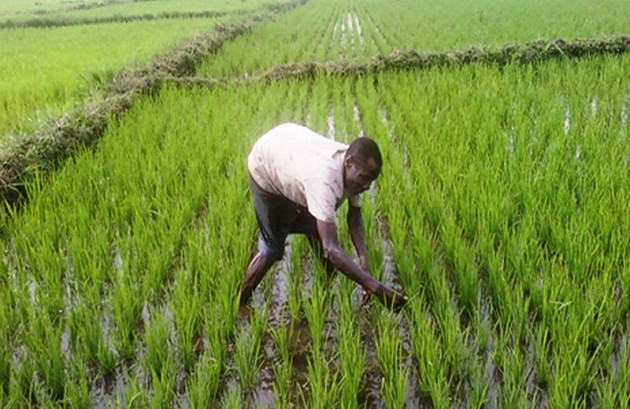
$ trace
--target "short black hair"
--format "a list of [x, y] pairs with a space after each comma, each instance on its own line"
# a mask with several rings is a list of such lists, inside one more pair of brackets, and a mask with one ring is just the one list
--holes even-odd
[[373, 160], [380, 170], [382, 167], [383, 161], [381, 153], [379, 148], [375, 141], [367, 137], [359, 137], [350, 143], [347, 154], [353, 157], [357, 161], [366, 165], [371, 160]]

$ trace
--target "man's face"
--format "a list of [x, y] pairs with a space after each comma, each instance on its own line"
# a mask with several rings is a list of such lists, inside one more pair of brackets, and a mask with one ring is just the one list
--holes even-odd
[[377, 179], [380, 173], [380, 167], [372, 160], [368, 160], [365, 164], [356, 160], [351, 156], [346, 156], [344, 163], [344, 188], [349, 195], [354, 195], [359, 194], [370, 188], [372, 182]]

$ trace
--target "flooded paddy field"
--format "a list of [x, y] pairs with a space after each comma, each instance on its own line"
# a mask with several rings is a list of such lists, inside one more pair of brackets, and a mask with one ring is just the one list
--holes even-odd
[[[626, 38], [615, 31], [615, 41], [547, 42], [553, 53], [537, 44], [430, 55], [462, 61], [419, 66], [426, 53], [387, 53], [407, 43], [403, 34], [388, 30], [379, 13], [388, 5], [375, 0], [372, 10], [359, 1], [310, 0], [243, 29], [213, 49], [199, 64], [163, 71], [118, 114], [105, 114], [103, 127], [79, 120], [76, 135], [88, 134], [95, 142], [76, 150], [50, 172], [44, 165], [25, 168], [23, 175], [34, 175], [13, 188], [26, 194], [21, 201], [2, 208], [0, 227], [3, 248], [0, 273], [0, 405], [4, 407], [360, 408], [569, 407], [623, 407], [630, 397], [628, 338], [628, 206], [630, 195], [627, 109], [630, 96], [630, 58], [625, 50]], [[267, 274], [248, 305], [239, 308], [238, 289], [246, 266], [255, 248], [257, 229], [248, 186], [246, 156], [257, 136], [286, 120], [301, 123], [332, 139], [344, 142], [366, 135], [378, 142], [384, 157], [383, 173], [362, 199], [371, 274], [410, 299], [403, 311], [391, 312], [372, 299], [364, 303], [357, 285], [338, 272], [328, 276], [303, 237], [291, 236], [283, 259]], [[287, 21], [301, 21], [314, 13], [325, 23], [315, 28], [318, 38], [289, 48]], [[271, 32], [267, 41], [285, 57], [268, 63], [273, 52], [250, 48], [251, 59], [238, 71], [242, 41]], [[516, 49], [522, 56], [498, 63], [470, 57], [499, 54]], [[337, 225], [345, 248], [352, 253], [342, 207]], [[474, 13], [479, 24], [497, 23], [493, 8]], [[319, 62], [307, 75], [287, 68], [307, 69], [310, 60]], [[34, 142], [20, 156], [43, 149]], [[595, 43], [602, 52], [581, 53]], [[389, 9], [402, 26], [407, 18]], [[408, 65], [400, 56], [416, 58]], [[332, 38], [334, 51], [324, 46]]]

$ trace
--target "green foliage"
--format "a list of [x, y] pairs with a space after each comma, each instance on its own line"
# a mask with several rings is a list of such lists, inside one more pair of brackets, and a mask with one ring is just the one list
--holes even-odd
[[[415, 71], [328, 75], [309, 64], [302, 79], [238, 82], [206, 87], [165, 85], [162, 77], [194, 74], [199, 56], [218, 49], [212, 41], [186, 55], [176, 55], [137, 70], [146, 81], [136, 88], [137, 75], [114, 76], [106, 92], [134, 95], [121, 103], [125, 116], [98, 110], [98, 121], [79, 115], [79, 129], [98, 129], [99, 144], [78, 151], [44, 181], [38, 172], [25, 187], [30, 201], [1, 219], [3, 255], [0, 265], [0, 400], [1, 406], [226, 407], [257, 406], [258, 388], [273, 394], [275, 407], [431, 406], [436, 407], [623, 407], [630, 395], [627, 329], [629, 273], [628, 102], [628, 56], [595, 56], [581, 60], [525, 61], [532, 49], [543, 54], [578, 50], [570, 42], [546, 49], [509, 47], [518, 63], [476, 64], [473, 54], [458, 55], [466, 64]], [[273, 271], [269, 273], [246, 320], [237, 319], [238, 286], [254, 244], [256, 225], [247, 190], [246, 155], [255, 138], [273, 125], [290, 120], [305, 123], [322, 134], [347, 142], [362, 134], [377, 139], [385, 158], [383, 173], [363, 200], [371, 273], [407, 294], [410, 304], [400, 315], [391, 315], [375, 302], [361, 307], [354, 284], [341, 275], [327, 278], [302, 239], [293, 241], [285, 259], [287, 299], [273, 300]], [[248, 32], [243, 25], [230, 35], [247, 32], [204, 64], [205, 74], [235, 76], [306, 58], [310, 61], [362, 61], [404, 45], [436, 49], [474, 44], [482, 46], [558, 35], [615, 31], [609, 3], [564, 5], [566, 18], [556, 25], [545, 24], [557, 4], [531, 15], [535, 3], [403, 2], [383, 12], [386, 2], [314, 0]], [[438, 28], [418, 19], [418, 7], [426, 7], [426, 17], [445, 14], [453, 20]], [[413, 21], [436, 35], [411, 37], [404, 31]], [[109, 82], [112, 70], [92, 72], [94, 81]], [[339, 226], [344, 247], [352, 254], [346, 227]], [[51, 145], [26, 145], [24, 152], [51, 149]], [[448, 15], [443, 7], [461, 6]], [[456, 17], [472, 24], [455, 25]]]

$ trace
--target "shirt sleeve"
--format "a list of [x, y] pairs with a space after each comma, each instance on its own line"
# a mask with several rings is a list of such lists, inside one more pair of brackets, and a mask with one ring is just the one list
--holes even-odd
[[328, 182], [317, 179], [309, 179], [303, 182], [304, 189], [307, 203], [307, 207], [309, 211], [315, 218], [324, 222], [334, 223], [335, 219], [335, 211], [336, 199], [333, 188]]

